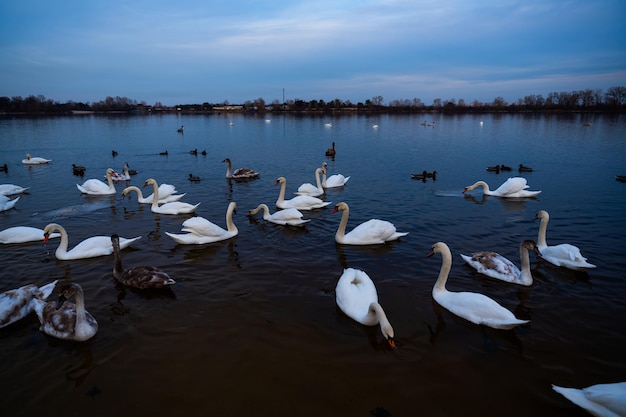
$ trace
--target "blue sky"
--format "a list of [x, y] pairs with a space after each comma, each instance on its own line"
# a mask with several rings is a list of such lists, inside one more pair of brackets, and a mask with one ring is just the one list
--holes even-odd
[[470, 0], [340, 0], [288, 1], [138, 0], [76, 1], [22, 0], [0, 2], [0, 96], [42, 95], [52, 100], [94, 102], [109, 96], [121, 96], [152, 104], [240, 102], [262, 98], [269, 102], [282, 99], [283, 87], [286, 99], [350, 100], [355, 103], [381, 95], [385, 101], [420, 98], [427, 105], [435, 99], [491, 102], [498, 95], [511, 103], [527, 95], [553, 92], [626, 86], [626, 3], [622, 0]]

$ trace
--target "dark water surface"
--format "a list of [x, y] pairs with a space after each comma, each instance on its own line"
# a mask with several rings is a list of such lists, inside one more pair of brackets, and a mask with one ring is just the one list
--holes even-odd
[[[35, 315], [0, 330], [0, 409], [3, 415], [29, 416], [41, 413], [99, 416], [125, 415], [252, 416], [426, 416], [507, 415], [586, 416], [585, 412], [552, 391], [551, 384], [576, 387], [626, 380], [626, 245], [626, 184], [615, 181], [615, 174], [626, 174], [626, 122], [622, 116], [425, 116], [435, 127], [423, 127], [424, 116], [400, 116], [321, 118], [231, 116], [184, 116], [110, 117], [86, 116], [63, 118], [0, 118], [0, 164], [8, 163], [9, 173], [0, 173], [0, 182], [31, 187], [12, 210], [0, 213], [0, 229], [18, 225], [41, 227], [53, 221], [67, 228], [71, 247], [91, 235], [143, 236], [122, 254], [125, 268], [146, 263], [166, 270], [177, 282], [170, 292], [137, 292], [116, 285], [111, 274], [113, 257], [60, 262], [54, 258], [57, 241], [0, 246], [0, 291], [56, 279], [79, 282], [85, 291], [86, 306], [101, 325], [95, 338], [81, 343], [56, 340], [41, 333]], [[312, 221], [303, 229], [287, 228], [245, 217], [248, 210], [266, 202], [273, 212], [279, 189], [273, 185], [278, 176], [287, 177], [287, 199], [304, 182], [315, 183], [314, 170], [327, 160], [330, 172], [352, 176], [345, 188], [327, 191], [325, 200], [350, 204], [349, 229], [371, 218], [387, 219], [409, 235], [389, 245], [345, 248], [333, 242], [340, 215], [325, 209], [304, 213]], [[90, 178], [102, 179], [108, 166], [120, 172], [125, 161], [139, 173], [127, 184], [141, 186], [147, 178], [176, 185], [188, 203], [202, 202], [196, 213], [224, 227], [228, 202], [238, 203], [234, 220], [240, 234], [231, 240], [199, 246], [177, 245], [165, 232], [178, 233], [186, 216], [155, 215], [133, 195], [121, 198], [122, 182], [115, 197], [82, 196], [75, 186]], [[527, 288], [485, 278], [464, 265], [458, 253], [495, 249], [519, 265], [519, 242], [536, 236], [540, 224], [532, 218], [541, 208], [549, 211], [548, 244], [573, 243], [599, 268], [586, 273], [555, 267], [531, 255], [534, 286]], [[446, 241], [454, 254], [448, 289], [483, 292], [531, 323], [508, 331], [479, 327], [449, 314], [432, 300], [431, 291], [441, 264], [440, 256], [425, 258], [433, 242]], [[377, 327], [366, 328], [345, 317], [335, 305], [334, 287], [345, 266], [364, 269], [376, 283], [380, 300], [394, 328], [399, 349], [388, 350]], [[531, 190], [543, 190], [538, 198], [513, 201], [483, 196], [479, 190], [464, 198], [462, 188], [483, 179], [494, 189], [513, 174], [485, 172], [486, 165], [522, 163], [535, 168], [527, 177]], [[260, 179], [243, 183], [225, 180], [226, 156], [237, 166], [249, 166], [261, 172]], [[19, 163], [27, 153], [53, 160], [49, 165], [28, 167]], [[410, 173], [437, 170], [437, 180], [415, 181]], [[72, 175], [72, 163], [88, 167], [84, 179]], [[333, 161], [323, 155], [334, 140], [338, 154]], [[188, 173], [201, 176], [201, 183], [189, 183]], [[196, 148], [207, 156], [188, 154]], [[184, 136], [175, 131], [184, 123]]]

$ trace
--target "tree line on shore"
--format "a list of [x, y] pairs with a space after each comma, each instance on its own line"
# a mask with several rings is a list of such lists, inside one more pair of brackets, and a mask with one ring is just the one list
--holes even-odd
[[605, 93], [600, 89], [589, 89], [566, 92], [550, 92], [546, 98], [541, 95], [528, 95], [510, 104], [501, 97], [496, 97], [490, 104], [475, 100], [467, 103], [464, 99], [434, 99], [432, 104], [427, 105], [418, 98], [410, 100], [392, 100], [385, 104], [382, 96], [375, 96], [363, 102], [354, 103], [349, 100], [334, 99], [329, 101], [321, 100], [313, 100], [307, 101], [298, 99], [281, 102], [275, 100], [268, 104], [262, 97], [239, 104], [230, 104], [227, 100], [219, 103], [181, 104], [173, 106], [165, 106], [159, 101], [151, 105], [124, 97], [107, 97], [103, 100], [91, 103], [69, 101], [62, 103], [46, 98], [42, 95], [24, 97], [18, 96], [10, 97], [0, 96], [0, 113], [11, 114], [68, 114], [80, 112], [111, 112], [134, 113], [169, 112], [295, 112], [305, 113], [348, 112], [403, 113], [439, 112], [448, 113], [503, 112], [556, 112], [560, 111], [593, 112], [623, 112], [626, 107], [626, 86], [609, 87]]

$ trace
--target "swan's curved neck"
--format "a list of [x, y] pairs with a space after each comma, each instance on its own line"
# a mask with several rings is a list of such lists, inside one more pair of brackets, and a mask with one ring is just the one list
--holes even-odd
[[527, 285], [531, 285], [533, 280], [532, 275], [530, 269], [530, 261], [529, 250], [523, 246], [523, 243], [520, 247], [521, 270], [520, 277], [520, 283]]
[[323, 188], [327, 187], [326, 186], [326, 182], [327, 178], [326, 170], [324, 168], [322, 171], [322, 181], [321, 183]]
[[88, 322], [86, 316], [84, 297], [82, 290], [77, 290], [74, 296], [75, 297], [76, 313], [75, 332], [75, 336], [76, 340], [84, 340], [90, 337], [92, 332], [91, 327]]
[[345, 236], [345, 231], [346, 229], [349, 216], [349, 209], [350, 208], [346, 207], [342, 210], [342, 215], [341, 220], [336, 233], [335, 237], [337, 241], [342, 241]]
[[232, 219], [233, 212], [235, 209], [235, 205], [231, 203], [228, 208], [226, 215], [226, 218], [227, 230], [232, 233], [237, 232], [238, 230], [234, 223]]
[[394, 336], [393, 330], [381, 305], [377, 302], [372, 302], [369, 307], [371, 312], [375, 315], [380, 325], [381, 332], [386, 339], [393, 338]]
[[483, 193], [487, 195], [491, 195], [491, 191], [487, 183], [483, 181], [479, 181], [475, 183], [473, 187], [475, 188], [479, 187], [479, 186], [483, 188]]
[[255, 211], [255, 214], [262, 209], [263, 211], [263, 218], [266, 219], [270, 217], [270, 213], [269, 208], [266, 204], [260, 204]]
[[[318, 189], [323, 189], [323, 185], [320, 179], [320, 172], [321, 174], [324, 170], [321, 168], [317, 168], [315, 172], [316, 181], [316, 185]], [[325, 175], [324, 173], [324, 177], [325, 179]]]
[[109, 188], [111, 191], [115, 190], [115, 189], [111, 174], [108, 172], [107, 171], [106, 177]]
[[547, 231], [547, 227], [549, 219], [545, 217], [541, 217], [539, 231], [538, 230], [537, 246], [540, 248], [547, 247], [546, 235]]
[[65, 229], [61, 225], [54, 223], [50, 227], [49, 233], [59, 232], [61, 236], [60, 242], [55, 252], [57, 257], [61, 254], [66, 253], [68, 248], [68, 235]]
[[138, 195], [138, 199], [142, 199], [144, 198], [141, 189], [135, 186], [130, 186], [126, 188], [128, 192], [133, 191], [135, 191]]
[[451, 267], [452, 261], [452, 257], [450, 251], [441, 251], [442, 259], [442, 263], [437, 281], [432, 291], [437, 291], [441, 292], [446, 291], [445, 285], [447, 281]]
[[158, 194], [158, 186], [156, 182], [154, 181], [152, 182], [153, 190], [153, 195], [152, 208], [158, 208], [159, 206], [158, 201], [159, 197]]
[[281, 186], [278, 199], [279, 202], [283, 202], [284, 200], [285, 193], [286, 189], [286, 182], [282, 181], [284, 182], [281, 182]]
[[232, 164], [231, 162], [227, 162], [227, 168], [226, 177], [228, 178], [232, 178]]
[[123, 272], [122, 262], [120, 252], [119, 242], [112, 242], [113, 247], [114, 263], [113, 275], [116, 277], [120, 277]]

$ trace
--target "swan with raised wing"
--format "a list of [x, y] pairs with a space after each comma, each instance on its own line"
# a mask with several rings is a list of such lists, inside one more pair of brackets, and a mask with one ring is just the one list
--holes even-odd
[[263, 220], [280, 225], [301, 226], [310, 221], [310, 219], [303, 219], [303, 214], [298, 210], [294, 208], [290, 208], [279, 210], [272, 214], [270, 214], [269, 207], [265, 204], [261, 203], [255, 209], [251, 210], [247, 213], [247, 216], [253, 216], [263, 209]]
[[304, 183], [299, 187], [297, 192], [293, 194], [300, 195], [308, 195], [313, 197], [317, 197], [324, 194], [325, 192], [320, 179], [320, 173], [324, 172], [324, 168], [317, 168], [315, 171], [316, 186], [310, 183]]
[[82, 186], [77, 184], [76, 185], [80, 192], [85, 194], [92, 195], [112, 195], [116, 193], [116, 190], [112, 178], [113, 174], [115, 173], [113, 169], [109, 168], [106, 171], [106, 178], [107, 182], [106, 185], [103, 181], [96, 179], [89, 179], [84, 182]]
[[553, 390], [557, 392], [573, 403], [595, 416], [602, 417], [622, 417], [626, 416], [626, 382], [598, 384], [581, 389], [569, 388], [552, 385]]
[[31, 157], [31, 155], [30, 154], [26, 154], [26, 158], [22, 160], [22, 163], [28, 165], [33, 165], [46, 164], [52, 161], [53, 160], [43, 158], [41, 157]]
[[539, 254], [537, 246], [535, 242], [531, 240], [525, 240], [521, 242], [519, 249], [521, 264], [521, 270], [515, 264], [505, 257], [495, 252], [487, 251], [476, 252], [469, 256], [462, 254], [460, 255], [465, 262], [482, 274], [492, 278], [508, 282], [525, 286], [529, 286], [533, 284], [533, 279], [530, 268], [530, 260], [529, 251], [532, 250]]
[[454, 314], [475, 324], [488, 326], [497, 329], [511, 329], [519, 325], [528, 323], [530, 321], [517, 319], [513, 313], [496, 302], [492, 299], [480, 293], [468, 292], [451, 292], [446, 289], [446, 284], [452, 263], [452, 256], [449, 248], [444, 242], [437, 242], [432, 247], [428, 257], [438, 253], [442, 254], [442, 263], [439, 275], [432, 291], [432, 295], [436, 302]]
[[547, 227], [549, 220], [549, 216], [548, 212], [544, 210], [540, 210], [534, 217], [535, 220], [540, 219], [541, 221], [538, 233], [537, 244], [539, 251], [541, 257], [552, 264], [574, 270], [583, 270], [596, 268], [596, 265], [589, 263], [585, 257], [581, 253], [578, 247], [567, 243], [551, 246], [547, 246], [546, 235]]
[[228, 163], [227, 164], [226, 178], [233, 179], [250, 179], [255, 178], [259, 176], [258, 172], [252, 169], [248, 168], [239, 168], [233, 171], [232, 168], [232, 163], [229, 158], [225, 158], [222, 162]]
[[336, 298], [336, 302], [340, 309], [350, 318], [366, 326], [374, 326], [379, 324], [382, 334], [392, 349], [396, 348], [394, 337], [394, 331], [381, 305], [379, 304], [377, 291], [374, 283], [370, 277], [363, 271], [358, 269], [346, 268], [339, 279], [335, 290]]
[[18, 201], [19, 201], [20, 197], [13, 199], [12, 200], [7, 197], [3, 195], [0, 195], [0, 212], [8, 210], [14, 207]]
[[[44, 240], [44, 233], [43, 229], [27, 226], [14, 226], [0, 231], [0, 243], [5, 244], [11, 244], [31, 242]], [[49, 238], [56, 238], [60, 237], [60, 233], [49, 234]]]
[[[35, 310], [40, 322], [40, 330], [46, 334], [53, 337], [66, 340], [84, 341], [93, 337], [98, 332], [98, 324], [96, 320], [85, 308], [85, 304], [83, 290], [79, 284], [70, 282], [64, 285], [60, 290], [60, 295], [57, 303], [35, 300]], [[67, 300], [74, 296], [75, 304]]]
[[126, 286], [140, 289], [157, 288], [163, 288], [175, 284], [175, 281], [165, 272], [153, 266], [137, 266], [125, 269], [122, 266], [120, 242], [117, 234], [111, 235], [111, 243], [113, 248], [114, 262], [113, 275], [117, 281]]
[[471, 185], [464, 188], [463, 193], [474, 190], [478, 187], [482, 187], [484, 195], [487, 195], [508, 198], [525, 197], [535, 197], [542, 191], [528, 191], [529, 186], [527, 184], [527, 179], [520, 177], [512, 177], [507, 180], [495, 190], [490, 190], [488, 184], [484, 181], [478, 181]]
[[182, 231], [189, 232], [184, 234], [176, 234], [164, 232], [179, 244], [206, 244], [229, 239], [238, 235], [238, 230], [233, 221], [232, 216], [236, 209], [236, 202], [230, 202], [227, 209], [226, 216], [226, 220], [227, 230], [200, 216], [193, 217], [183, 222], [182, 226]]
[[339, 226], [335, 235], [335, 241], [340, 244], [357, 245], [362, 245], [383, 244], [383, 243], [396, 240], [403, 236], [407, 236], [408, 232], [398, 232], [394, 224], [388, 221], [376, 219], [372, 219], [360, 224], [347, 233], [345, 231], [349, 216], [349, 206], [344, 202], [340, 202], [334, 208], [331, 213], [333, 214], [339, 211], [343, 212]]
[[327, 177], [327, 163], [323, 161], [322, 166], [323, 170], [322, 173], [322, 184], [323, 188], [335, 188], [344, 186], [350, 178], [350, 176], [346, 177], [341, 174], [335, 174]]
[[17, 185], [11, 184], [0, 184], [0, 195], [7, 196], [19, 194], [23, 193], [29, 189], [31, 187], [22, 187]]
[[159, 194], [158, 185], [155, 179], [150, 178], [144, 183], [144, 187], [151, 185], [153, 186], [153, 200], [151, 206], [151, 210], [153, 213], [174, 215], [179, 214], [184, 214], [193, 213], [200, 204], [200, 203], [193, 205], [188, 203], [177, 201], [168, 202], [161, 205], [159, 205]]
[[288, 200], [284, 199], [286, 188], [286, 181], [285, 177], [279, 177], [276, 181], [275, 185], [281, 185], [279, 196], [276, 202], [276, 206], [281, 209], [294, 208], [300, 210], [311, 210], [325, 207], [332, 202], [325, 202], [319, 198], [306, 195], [299, 195]]
[[[44, 229], [44, 243], [47, 243], [51, 233], [55, 231], [59, 232], [61, 236], [61, 241], [55, 252], [56, 258], [60, 260], [72, 260], [96, 257], [110, 255], [114, 252], [111, 243], [110, 236], [93, 236], [86, 239], [75, 245], [72, 249], [68, 251], [68, 235], [66, 231], [61, 225], [54, 223], [50, 223]], [[120, 238], [120, 245], [123, 250], [137, 240], [141, 238], [141, 236], [133, 238]]]
[[[148, 197], [144, 197], [141, 189], [135, 186], [130, 186], [125, 188], [122, 192], [122, 197], [131, 192], [136, 192], [138, 196], [137, 201], [142, 204], [152, 204], [153, 200], [154, 194], [150, 194]], [[161, 190], [163, 186], [169, 186], [169, 184], [162, 184], [158, 186], [159, 192], [158, 194], [159, 198], [158, 203], [166, 203], [170, 202], [179, 201], [187, 193], [180, 194], [176, 194], [162, 195]]]
[[25, 317], [34, 311], [35, 305], [33, 299], [45, 300], [54, 290], [57, 280], [52, 282], [41, 287], [32, 284], [26, 285], [16, 289], [6, 291], [0, 294], [0, 329], [19, 320]]

